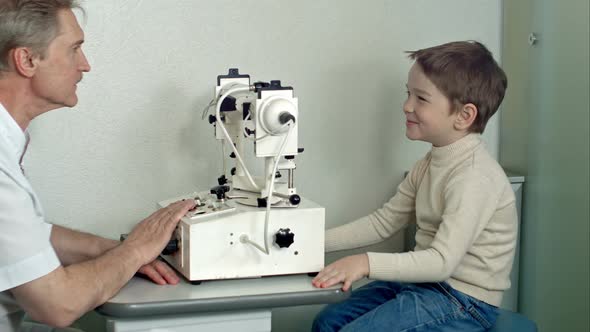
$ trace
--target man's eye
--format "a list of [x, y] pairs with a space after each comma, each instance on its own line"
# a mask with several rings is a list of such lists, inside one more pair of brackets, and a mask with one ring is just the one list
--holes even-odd
[[424, 98], [420, 96], [418, 96], [418, 98], [419, 100], [427, 102], [427, 101], [429, 101]]

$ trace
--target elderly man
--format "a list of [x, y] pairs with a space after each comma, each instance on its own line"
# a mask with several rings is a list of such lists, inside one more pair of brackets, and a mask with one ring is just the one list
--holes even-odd
[[20, 166], [28, 140], [27, 127], [34, 118], [48, 111], [62, 107], [72, 107], [77, 104], [76, 86], [90, 66], [82, 50], [84, 35], [72, 10], [81, 7], [73, 0], [0, 0], [0, 315], [0, 331], [18, 331], [24, 310], [34, 320], [56, 327], [66, 327], [83, 314], [108, 300], [138, 271], [146, 275], [158, 284], [177, 283], [179, 278], [166, 264], [156, 259], [168, 241], [180, 218], [195, 206], [193, 201], [178, 202], [159, 210], [138, 224], [123, 243], [49, 224], [45, 220], [41, 204]]

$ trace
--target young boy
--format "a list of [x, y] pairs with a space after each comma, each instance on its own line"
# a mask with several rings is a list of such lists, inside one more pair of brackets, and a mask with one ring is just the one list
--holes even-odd
[[343, 282], [343, 289], [348, 290], [353, 282], [365, 277], [377, 280], [352, 292], [351, 297], [344, 302], [327, 306], [314, 320], [313, 331], [485, 331], [494, 324], [503, 292], [510, 287], [509, 275], [514, 257], [517, 231], [517, 216], [514, 194], [503, 170], [485, 148], [480, 136], [490, 118], [497, 110], [503, 98], [507, 84], [506, 76], [485, 46], [476, 42], [453, 42], [408, 53], [415, 62], [408, 73], [407, 98], [402, 108], [406, 116], [406, 136], [412, 140], [421, 140], [432, 144], [432, 150], [415, 164], [399, 187], [395, 196], [380, 209], [356, 221], [330, 230], [326, 234], [326, 251], [333, 251], [361, 247], [385, 240], [404, 228], [411, 222], [416, 222], [417, 227], [415, 251], [403, 253], [368, 253], [345, 257], [325, 267], [313, 280], [314, 287], [328, 287]]

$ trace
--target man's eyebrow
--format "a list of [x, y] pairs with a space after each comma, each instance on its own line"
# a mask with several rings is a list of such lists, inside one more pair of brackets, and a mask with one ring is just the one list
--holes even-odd
[[72, 43], [72, 46], [79, 46], [83, 44], [84, 43], [84, 39], [80, 39], [80, 40], [75, 41], [77, 42]]

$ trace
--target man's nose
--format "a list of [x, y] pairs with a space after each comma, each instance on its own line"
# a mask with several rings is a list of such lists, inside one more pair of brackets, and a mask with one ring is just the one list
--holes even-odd
[[89, 72], [91, 69], [91, 67], [84, 53], [82, 51], [82, 57], [80, 65], [80, 70], [84, 72]]

